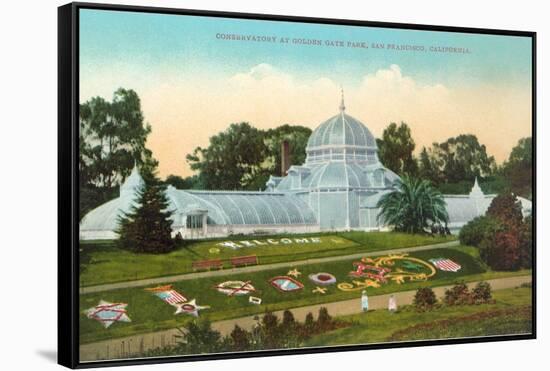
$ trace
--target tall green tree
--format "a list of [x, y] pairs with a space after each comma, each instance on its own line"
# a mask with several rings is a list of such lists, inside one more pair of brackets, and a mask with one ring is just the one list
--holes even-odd
[[81, 218], [89, 210], [115, 197], [118, 193], [117, 186], [129, 175], [135, 163], [142, 168], [153, 169], [158, 163], [152, 158], [152, 152], [146, 148], [146, 139], [152, 128], [144, 120], [139, 97], [135, 91], [120, 88], [114, 94], [111, 103], [101, 97], [94, 97], [80, 105], [79, 116], [80, 125], [79, 150], [80, 213]]
[[491, 175], [496, 169], [496, 163], [493, 156], [488, 155], [485, 145], [479, 143], [478, 139], [475, 135], [469, 134], [465, 134], [450, 138], [446, 141], [441, 143], [434, 143], [430, 155], [430, 162], [435, 172], [441, 174], [434, 181], [442, 181], [448, 183], [453, 183], [466, 180], [473, 181], [476, 177], [481, 178]]
[[426, 147], [423, 147], [419, 157], [419, 177], [430, 181], [435, 184], [441, 183], [443, 179], [443, 174], [439, 169], [441, 165], [436, 163], [436, 159], [431, 154]]
[[263, 171], [262, 164], [266, 153], [266, 149], [262, 132], [245, 122], [231, 125], [228, 129], [210, 138], [210, 143], [207, 148], [197, 147], [192, 153], [187, 155], [187, 160], [192, 170], [198, 171], [204, 182], [206, 187], [210, 189], [246, 189], [255, 177]]
[[302, 163], [305, 159], [305, 149], [311, 130], [301, 126], [294, 126], [286, 125], [265, 131], [253, 127], [247, 123], [233, 124], [226, 130], [210, 138], [210, 142], [207, 148], [197, 147], [191, 154], [187, 155], [187, 161], [193, 170], [197, 171], [198, 181], [201, 186], [210, 189], [234, 189], [257, 190], [264, 187], [270, 175], [280, 174], [281, 162], [281, 144], [284, 139], [290, 143], [292, 164]]
[[171, 229], [172, 222], [170, 218], [174, 213], [169, 207], [169, 203], [165, 194], [165, 186], [156, 176], [151, 170], [141, 173], [144, 180], [144, 185], [137, 193], [134, 204], [128, 213], [124, 213], [119, 219], [119, 225], [117, 232], [119, 235], [118, 244], [121, 248], [140, 253], [164, 253], [173, 250], [175, 243], [171, 236], [172, 228]]
[[396, 230], [410, 233], [423, 233], [433, 224], [446, 224], [449, 219], [445, 201], [442, 195], [429, 181], [411, 177], [406, 175], [402, 177], [395, 190], [382, 196], [377, 205], [380, 210], [378, 217], [381, 222], [394, 227]]
[[502, 169], [503, 174], [509, 184], [510, 190], [516, 194], [529, 198], [532, 198], [532, 187], [533, 189], [532, 170], [533, 163], [532, 160], [532, 154], [533, 150], [531, 137], [519, 139], [517, 145], [512, 150], [508, 160], [503, 164]]
[[408, 174], [412, 176], [416, 175], [418, 171], [418, 166], [413, 154], [415, 147], [415, 143], [411, 135], [411, 131], [409, 127], [406, 123], [402, 122], [399, 126], [395, 123], [391, 123], [384, 131], [381, 139], [377, 139], [378, 153], [380, 160], [386, 167], [400, 175]]

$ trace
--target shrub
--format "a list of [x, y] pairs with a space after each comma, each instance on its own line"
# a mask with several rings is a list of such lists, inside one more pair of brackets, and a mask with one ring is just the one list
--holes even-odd
[[454, 285], [452, 288], [445, 291], [444, 302], [447, 305], [456, 305], [473, 304], [474, 300], [469, 290], [467, 285], [462, 282]]
[[289, 310], [285, 310], [283, 313], [282, 326], [285, 328], [293, 327], [296, 323], [293, 313]]
[[315, 327], [315, 323], [313, 315], [311, 312], [308, 312], [305, 318], [304, 327], [305, 332], [308, 334], [313, 332]]
[[223, 345], [221, 335], [218, 331], [212, 329], [211, 324], [208, 320], [200, 319], [200, 320], [187, 323], [184, 327], [184, 330], [180, 329], [179, 328], [180, 334], [176, 335], [177, 341], [175, 348], [178, 353], [188, 353], [192, 354], [211, 353], [219, 352], [223, 350]]
[[520, 263], [521, 267], [528, 268], [532, 268], [532, 255], [533, 247], [532, 224], [532, 215], [525, 218], [523, 223], [520, 229]]
[[332, 322], [332, 317], [330, 316], [326, 307], [321, 307], [319, 310], [317, 322], [317, 326], [320, 331], [325, 331], [330, 329]]
[[279, 348], [281, 339], [280, 336], [280, 329], [278, 325], [278, 317], [271, 312], [266, 312], [263, 317], [261, 321], [261, 326], [262, 342], [266, 349], [270, 349]]
[[493, 270], [517, 270], [521, 268], [530, 268], [532, 264], [532, 218], [528, 217], [523, 220], [521, 205], [513, 194], [505, 193], [494, 198], [485, 216], [475, 218], [464, 226], [461, 230], [459, 236], [461, 243], [478, 247], [481, 259]]
[[487, 216], [482, 216], [475, 218], [469, 222], [460, 230], [459, 235], [459, 239], [461, 244], [479, 247], [483, 239], [487, 237], [492, 232], [496, 230], [501, 226], [497, 219]]
[[500, 270], [507, 271], [518, 270], [521, 266], [521, 256], [519, 234], [518, 230], [511, 227], [511, 229], [497, 232], [492, 236], [485, 238], [482, 242], [480, 248], [483, 253], [481, 256], [490, 267], [495, 270]]
[[230, 334], [231, 344], [231, 349], [235, 351], [243, 351], [249, 349], [251, 344], [250, 334], [248, 332], [237, 325], [236, 324], [234, 328]]
[[513, 193], [506, 193], [500, 194], [493, 199], [487, 211], [487, 215], [495, 218], [508, 225], [517, 226], [521, 224], [523, 220], [523, 216], [521, 206], [521, 204]]
[[474, 302], [479, 304], [483, 303], [487, 303], [491, 301], [492, 297], [492, 291], [491, 287], [489, 283], [484, 281], [480, 281], [472, 291], [472, 294]]
[[428, 310], [432, 308], [437, 303], [437, 299], [434, 292], [431, 288], [427, 287], [425, 288], [421, 288], [417, 289], [413, 302], [413, 304], [417, 310]]

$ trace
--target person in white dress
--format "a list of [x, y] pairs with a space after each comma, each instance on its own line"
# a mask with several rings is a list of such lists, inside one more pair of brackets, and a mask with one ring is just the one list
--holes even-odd
[[366, 290], [364, 290], [362, 291], [361, 300], [361, 307], [363, 312], [367, 312], [368, 311], [369, 303], [369, 299]]
[[389, 313], [393, 313], [397, 311], [397, 304], [395, 296], [393, 295], [394, 294], [390, 295], [388, 302], [388, 310], [391, 312]]

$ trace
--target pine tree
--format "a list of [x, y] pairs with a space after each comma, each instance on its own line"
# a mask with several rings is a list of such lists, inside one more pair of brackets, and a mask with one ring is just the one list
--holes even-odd
[[251, 344], [250, 334], [239, 326], [236, 324], [230, 335], [232, 347], [232, 350], [237, 351], [244, 351], [249, 349]]
[[117, 231], [120, 237], [118, 243], [121, 248], [127, 249], [135, 252], [146, 253], [163, 253], [171, 251], [175, 245], [174, 241], [171, 236], [171, 217], [173, 213], [169, 208], [169, 204], [165, 194], [165, 187], [157, 177], [154, 172], [149, 170], [142, 175], [144, 181], [144, 185], [137, 193], [134, 204], [128, 213], [124, 213], [119, 219], [119, 227]]

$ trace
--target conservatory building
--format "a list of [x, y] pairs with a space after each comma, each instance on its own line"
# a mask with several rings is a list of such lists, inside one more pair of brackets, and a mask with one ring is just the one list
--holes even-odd
[[[378, 218], [378, 202], [383, 195], [393, 190], [400, 178], [380, 162], [375, 138], [365, 125], [348, 114], [342, 98], [338, 113], [321, 124], [312, 132], [306, 147], [306, 159], [304, 164], [287, 168], [288, 160], [288, 146], [282, 148], [283, 177], [270, 176], [264, 192], [235, 191], [182, 190], [169, 186], [166, 191], [170, 209], [174, 211], [172, 228], [174, 234], [180, 233], [185, 238], [203, 238], [220, 237], [236, 234], [275, 234], [351, 230], [374, 231], [386, 228]], [[80, 239], [109, 239], [116, 238], [117, 221], [120, 214], [129, 210], [135, 201], [136, 192], [144, 183], [135, 167], [131, 174], [120, 187], [120, 196], [90, 211], [82, 220], [80, 226]], [[449, 227], [454, 233], [470, 220], [485, 213], [495, 195], [484, 195], [476, 181], [471, 192], [466, 195], [445, 195], [450, 222]], [[520, 198], [524, 213], [530, 213], [531, 201]]]

